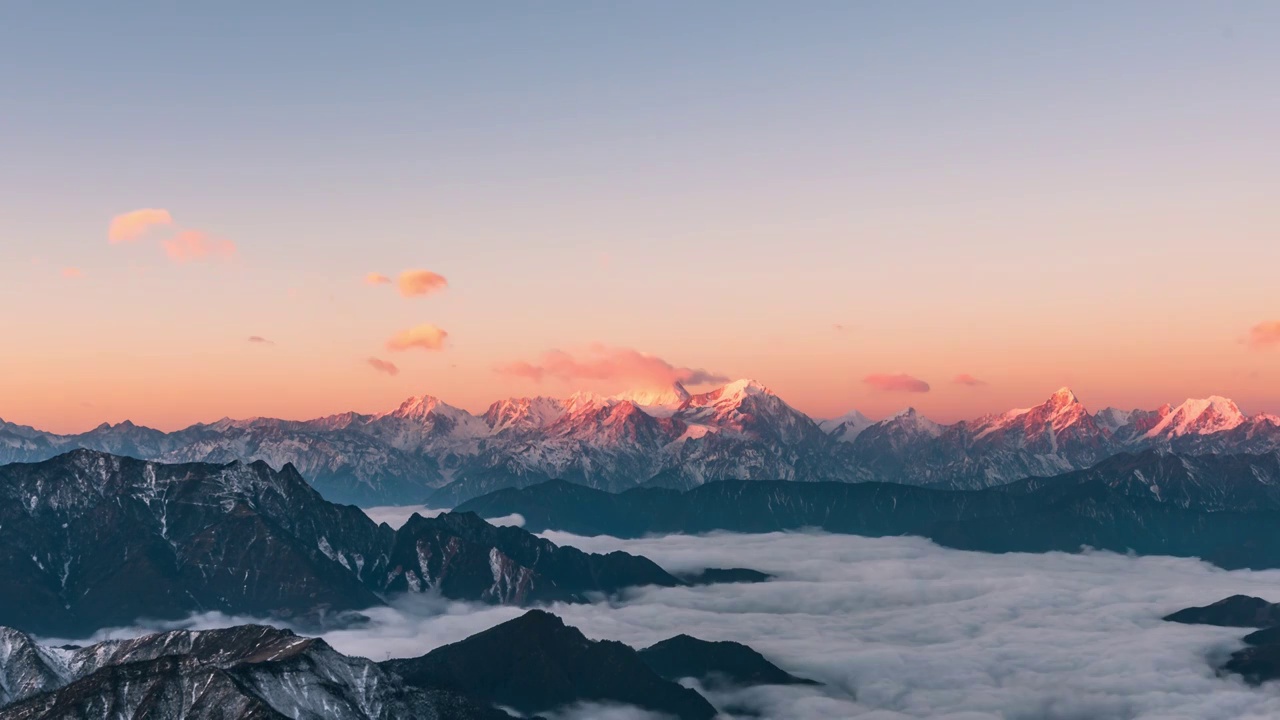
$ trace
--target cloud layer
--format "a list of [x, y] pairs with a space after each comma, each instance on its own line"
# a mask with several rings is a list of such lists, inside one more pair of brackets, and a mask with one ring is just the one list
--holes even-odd
[[433, 325], [425, 324], [399, 332], [387, 341], [387, 348], [392, 351], [404, 351], [412, 349], [419, 349], [433, 351], [442, 349], [448, 334], [447, 332]]
[[1280, 321], [1261, 322], [1251, 328], [1248, 343], [1254, 349], [1260, 350], [1280, 346]]
[[445, 289], [448, 283], [445, 277], [436, 273], [424, 270], [407, 270], [400, 275], [398, 281], [398, 288], [401, 295], [405, 297], [411, 297], [424, 296]]
[[[744, 641], [788, 671], [821, 681], [824, 687], [768, 687], [705, 693], [717, 706], [748, 708], [766, 720], [951, 718], [956, 719], [1083, 720], [1087, 718], [1195, 718], [1199, 720], [1280, 716], [1280, 691], [1273, 687], [1251, 688], [1234, 677], [1216, 677], [1209, 662], [1239, 646], [1244, 630], [1164, 623], [1160, 618], [1171, 611], [1241, 593], [1280, 600], [1280, 571], [1226, 572], [1190, 559], [1128, 557], [1110, 553], [986, 554], [943, 549], [921, 538], [871, 538], [818, 534], [675, 536], [626, 541], [548, 533], [549, 539], [593, 552], [620, 550], [646, 555], [671, 570], [686, 571], [712, 567], [752, 567], [778, 576], [766, 584], [638, 589], [610, 602], [549, 608], [592, 638], [618, 640], [640, 648], [684, 631], [705, 639]], [[372, 623], [323, 636], [340, 651], [375, 658], [416, 656], [519, 615], [523, 609], [469, 605], [421, 595], [368, 613]], [[246, 620], [208, 614], [186, 624], [218, 628]], [[601, 717], [599, 707], [562, 710], [564, 718]], [[647, 718], [632, 709], [610, 708], [622, 718]], [[392, 522], [404, 514], [388, 507], [377, 514]], [[128, 637], [139, 628], [99, 635]]]
[[363, 280], [365, 284], [373, 286], [381, 285], [390, 283], [391, 279], [385, 275], [375, 272], [371, 272], [366, 274]]
[[989, 384], [985, 381], [977, 378], [970, 374], [964, 373], [956, 375], [953, 379], [953, 383], [956, 384], [972, 387], [980, 387]]
[[929, 392], [931, 388], [927, 382], [904, 373], [887, 374], [881, 373], [874, 373], [864, 377], [863, 382], [875, 389], [888, 392], [923, 393]]
[[726, 382], [730, 379], [722, 374], [699, 368], [677, 366], [661, 358], [627, 348], [593, 345], [584, 355], [577, 356], [561, 350], [553, 350], [546, 353], [535, 363], [521, 361], [505, 364], [495, 368], [497, 373], [539, 381], [549, 378], [567, 381], [612, 381], [632, 383], [656, 388], [665, 387], [677, 382], [689, 385]]

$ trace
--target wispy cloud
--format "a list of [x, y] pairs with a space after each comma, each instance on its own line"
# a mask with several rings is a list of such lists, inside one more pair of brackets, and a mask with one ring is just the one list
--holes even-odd
[[1248, 344], [1253, 350], [1262, 350], [1280, 346], [1280, 321], [1269, 321], [1257, 324], [1250, 329]]
[[173, 218], [167, 209], [145, 208], [124, 213], [116, 216], [111, 220], [108, 231], [109, 242], [113, 244], [138, 240], [146, 234], [151, 228], [173, 226]]
[[391, 362], [375, 357], [368, 357], [366, 363], [377, 372], [392, 376], [398, 375], [400, 371], [397, 365]]
[[676, 382], [693, 385], [729, 381], [726, 375], [699, 368], [677, 366], [661, 358], [628, 348], [612, 347], [598, 344], [590, 347], [585, 354], [577, 357], [563, 350], [552, 350], [546, 353], [536, 362], [518, 361], [498, 366], [495, 371], [501, 374], [538, 381], [550, 378], [568, 381], [620, 381], [643, 384], [649, 387], [664, 387]]
[[389, 284], [392, 280], [388, 276], [375, 272], [370, 272], [364, 276], [363, 281], [365, 284], [373, 286]]
[[255, 335], [248, 337], [247, 342], [251, 344], [274, 346], [274, 342], [261, 336]]
[[904, 373], [885, 374], [880, 372], [865, 376], [862, 382], [878, 390], [889, 392], [920, 393], [929, 392], [931, 388], [927, 382]]
[[434, 272], [423, 270], [407, 270], [399, 276], [398, 285], [400, 294], [405, 297], [423, 296], [446, 289], [448, 283], [445, 277]]
[[237, 248], [233, 241], [214, 237], [202, 231], [196, 230], [183, 230], [162, 243], [168, 257], [175, 262], [182, 263], [210, 258], [215, 259], [233, 259], [237, 254]]
[[988, 384], [986, 381], [977, 378], [970, 374], [962, 373], [955, 376], [951, 381], [955, 384], [973, 387], [977, 387], [984, 386]]
[[399, 332], [386, 342], [386, 346], [388, 350], [399, 352], [414, 349], [433, 351], [442, 349], [448, 335], [446, 331], [430, 324], [424, 324]]
[[81, 278], [85, 275], [82, 270], [76, 267], [65, 267], [60, 271], [61, 277], [69, 279], [76, 279]]

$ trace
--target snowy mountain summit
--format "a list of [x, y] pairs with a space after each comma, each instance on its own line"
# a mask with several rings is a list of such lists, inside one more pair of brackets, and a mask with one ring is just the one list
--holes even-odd
[[427, 394], [409, 398], [391, 411], [369, 415], [350, 412], [302, 422], [272, 419], [223, 420], [166, 433], [125, 422], [76, 435], [56, 435], [9, 423], [0, 423], [0, 462], [43, 460], [73, 448], [84, 448], [168, 462], [263, 461], [276, 468], [291, 464], [329, 499], [363, 505], [435, 503], [451, 505], [490, 491], [558, 478], [614, 492], [644, 485], [687, 488], [720, 479], [869, 480], [963, 488], [985, 487], [1033, 475], [1049, 475], [1087, 467], [1118, 452], [1151, 449], [1192, 453], [1272, 452], [1280, 448], [1280, 420], [1270, 415], [1245, 416], [1231, 399], [1214, 396], [1150, 410], [1106, 408], [1093, 414], [1070, 388], [1059, 388], [1039, 404], [952, 424], [937, 423], [912, 408], [877, 421], [854, 410], [832, 420], [814, 421], [760, 382], [741, 378], [718, 387], [691, 390], [679, 383], [608, 394], [581, 392], [565, 397], [518, 397], [496, 401], [478, 416]]

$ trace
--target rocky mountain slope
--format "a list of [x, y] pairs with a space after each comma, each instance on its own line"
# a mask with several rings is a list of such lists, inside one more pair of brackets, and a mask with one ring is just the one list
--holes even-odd
[[740, 380], [704, 393], [691, 393], [681, 386], [605, 397], [585, 392], [566, 398], [513, 398], [495, 403], [476, 416], [429, 396], [412, 397], [390, 412], [370, 415], [347, 413], [306, 421], [226, 419], [166, 433], [124, 422], [65, 437], [0, 421], [0, 463], [38, 461], [78, 447], [166, 462], [264, 462], [276, 469], [290, 463], [330, 500], [366, 505], [419, 504], [429, 499], [437, 506], [450, 506], [494, 490], [560, 479], [614, 492], [640, 486], [688, 489], [716, 480], [874, 481], [973, 489], [1089, 467], [1114, 454], [1149, 449], [1186, 454], [1272, 453], [1280, 449], [1280, 417], [1264, 414], [1248, 417], [1226, 398], [1193, 399], [1152, 410], [1105, 409], [1091, 414], [1070, 389], [1062, 388], [1039, 405], [949, 425], [938, 424], [910, 409], [875, 423], [855, 411], [834, 420], [815, 422], [756, 381]]
[[36, 464], [11, 464], [0, 468], [0, 576], [0, 624], [49, 635], [82, 636], [103, 627], [128, 625], [140, 618], [175, 619], [206, 611], [282, 619], [298, 626], [343, 622], [348, 613], [381, 604], [389, 597], [402, 592], [435, 592], [450, 598], [499, 604], [525, 605], [555, 601], [584, 601], [589, 593], [611, 593], [629, 585], [682, 583], [648, 560], [623, 553], [591, 555], [535, 537], [520, 528], [494, 528], [473, 515], [447, 514], [429, 519], [414, 515], [399, 531], [373, 522], [358, 508], [327, 503], [290, 464], [275, 472], [265, 462], [169, 465], [80, 450]]
[[427, 720], [502, 720], [510, 715], [447, 689], [408, 685], [370, 660], [340, 655], [323, 641], [264, 626], [239, 626], [223, 630], [166, 632], [125, 641], [110, 641], [83, 648], [51, 648], [39, 646], [30, 637], [8, 628], [0, 628], [0, 720], [155, 718], [179, 720], [259, 720], [293, 718], [336, 720], [398, 720], [406, 717]]

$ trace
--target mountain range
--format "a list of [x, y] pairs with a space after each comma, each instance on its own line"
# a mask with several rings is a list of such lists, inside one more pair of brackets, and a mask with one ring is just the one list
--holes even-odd
[[561, 479], [612, 492], [643, 486], [689, 489], [714, 480], [879, 481], [972, 490], [1089, 467], [1112, 455], [1149, 449], [1193, 455], [1280, 451], [1280, 417], [1268, 414], [1246, 416], [1227, 398], [1192, 399], [1152, 410], [1104, 409], [1091, 414], [1069, 389], [1060, 389], [1039, 405], [947, 425], [936, 423], [911, 409], [875, 422], [855, 411], [831, 420], [813, 420], [755, 381], [739, 380], [707, 392], [691, 393], [678, 384], [664, 390], [608, 396], [581, 392], [565, 399], [541, 397], [503, 399], [477, 416], [429, 396], [412, 397], [390, 412], [370, 415], [347, 413], [306, 421], [269, 419], [223, 420], [168, 433], [124, 422], [73, 435], [59, 435], [0, 421], [0, 463], [39, 461], [78, 447], [168, 463], [263, 461], [275, 469], [291, 463], [329, 500], [362, 505], [417, 504], [426, 501], [441, 508], [496, 490]]
[[1077, 552], [1086, 547], [1141, 554], [1198, 557], [1226, 568], [1280, 568], [1280, 458], [1275, 455], [1182, 455], [1149, 451], [1115, 455], [1090, 468], [1047, 477], [1033, 477], [988, 489], [956, 490], [874, 482], [859, 483], [754, 481], [716, 481], [686, 491], [658, 488], [638, 488], [614, 494], [562, 481], [502, 490], [463, 503], [456, 510], [491, 517], [520, 513], [527, 529], [635, 538], [655, 534], [725, 531], [757, 533], [811, 528], [867, 536], [918, 535], [953, 548], [994, 552]]

